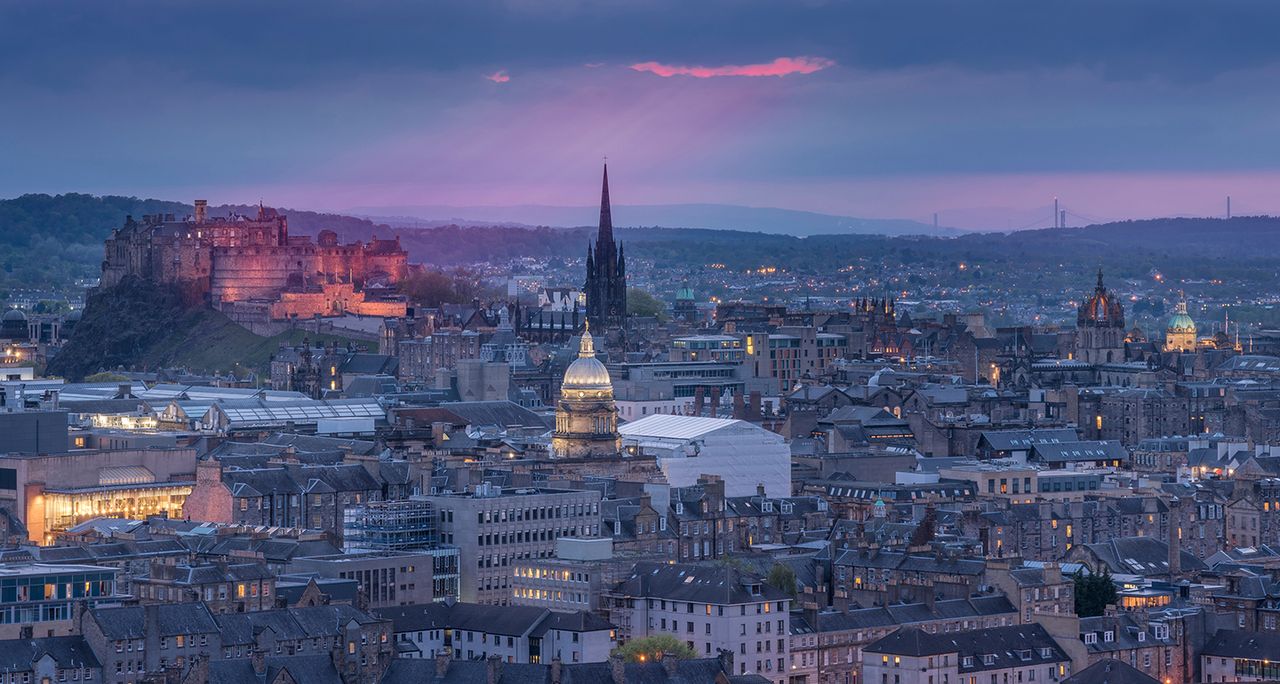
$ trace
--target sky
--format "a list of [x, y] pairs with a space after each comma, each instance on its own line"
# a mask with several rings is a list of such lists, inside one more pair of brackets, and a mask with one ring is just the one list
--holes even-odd
[[597, 200], [600, 161], [609, 159], [613, 200], [620, 204], [719, 203], [786, 208], [873, 218], [906, 218], [976, 229], [1048, 227], [1054, 196], [1070, 213], [1069, 224], [1153, 216], [1222, 214], [1229, 194], [1236, 214], [1280, 212], [1280, 40], [1280, 3], [1264, 1], [1076, 0], [1072, 2], [889, 0], [759, 2], [755, 0], [499, 0], [435, 1], [23, 2], [0, 0], [0, 196], [77, 191], [223, 203], [264, 201], [277, 206], [327, 210], [390, 205], [590, 205]]

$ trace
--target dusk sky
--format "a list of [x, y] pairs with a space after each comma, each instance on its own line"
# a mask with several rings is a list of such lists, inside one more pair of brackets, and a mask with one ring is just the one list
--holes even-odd
[[510, 0], [506, 2], [0, 2], [0, 196], [69, 191], [235, 202], [333, 210], [380, 205], [587, 205], [596, 201], [600, 160], [607, 154], [617, 204], [724, 203], [927, 221], [936, 210], [944, 224], [975, 228], [1044, 227], [1055, 194], [1074, 215], [1097, 220], [1146, 216], [1220, 214], [1229, 193], [1237, 214], [1280, 211], [1280, 2], [914, 2], [907, 0], [832, 2]]

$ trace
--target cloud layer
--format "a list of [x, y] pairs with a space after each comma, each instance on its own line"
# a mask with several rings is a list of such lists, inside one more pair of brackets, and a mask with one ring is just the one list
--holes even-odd
[[811, 74], [833, 66], [836, 62], [826, 58], [802, 56], [798, 57], [781, 57], [766, 63], [738, 65], [710, 66], [692, 66], [669, 64], [651, 61], [632, 64], [629, 68], [635, 71], [651, 73], [662, 77], [685, 76], [698, 78], [733, 77], [779, 77], [796, 74]]
[[1208, 8], [1199, 0], [1082, 0], [1050, 6], [1021, 0], [805, 2], [789, 0], [651, 0], [597, 4], [570, 0], [453, 0], [352, 3], [341, 0], [226, 0], [215, 5], [141, 0], [114, 3], [68, 0], [62, 3], [0, 3], [0, 66], [0, 94], [17, 105], [0, 109], [0, 195], [76, 191], [279, 204], [335, 209], [369, 204], [591, 204], [599, 159], [607, 153], [615, 170], [619, 203], [732, 202], [869, 216], [922, 217], [984, 207], [1040, 208], [1056, 194], [1078, 214], [1119, 217], [1215, 210], [1230, 193], [1235, 208], [1280, 212], [1280, 196], [1270, 191], [1280, 174], [1280, 92], [1280, 47], [1274, 39], [1280, 3], [1220, 0]]

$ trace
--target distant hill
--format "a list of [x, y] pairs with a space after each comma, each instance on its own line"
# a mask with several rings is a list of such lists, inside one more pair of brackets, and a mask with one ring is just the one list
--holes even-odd
[[[871, 219], [774, 208], [716, 204], [670, 204], [666, 205], [613, 205], [615, 227], [653, 226], [729, 230], [797, 236], [828, 234], [856, 234], [956, 236], [965, 231], [902, 219]], [[579, 206], [522, 205], [493, 207], [470, 206], [422, 205], [418, 206], [364, 207], [354, 208], [346, 212], [398, 227], [430, 227], [444, 224], [578, 227], [597, 225], [599, 207]]]

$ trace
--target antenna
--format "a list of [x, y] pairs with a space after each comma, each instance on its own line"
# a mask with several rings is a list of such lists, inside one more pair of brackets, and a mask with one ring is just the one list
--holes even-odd
[[1055, 224], [1054, 227], [1057, 228], [1061, 227], [1059, 223], [1060, 221], [1059, 204], [1059, 200], [1055, 195], [1054, 202], [1054, 220]]
[[1229, 194], [1226, 198], [1226, 218], [1229, 219], [1232, 217], [1231, 208], [1231, 198]]

